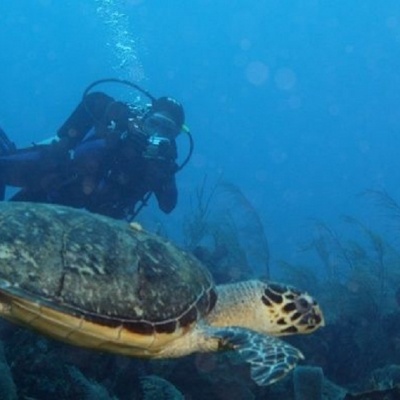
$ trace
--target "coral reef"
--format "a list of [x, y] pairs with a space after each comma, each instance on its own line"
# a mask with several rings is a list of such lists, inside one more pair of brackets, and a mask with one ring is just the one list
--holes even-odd
[[184, 400], [184, 397], [180, 391], [168, 381], [158, 376], [154, 375], [150, 375], [142, 378], [141, 380], [143, 396], [143, 400]]
[[270, 258], [268, 242], [260, 216], [250, 201], [236, 185], [219, 180], [207, 192], [206, 177], [201, 186], [196, 190], [195, 197], [190, 214], [185, 219], [183, 227], [186, 247], [190, 250], [209, 267], [218, 283], [235, 281], [252, 277], [256, 275], [268, 279], [270, 275]]
[[7, 362], [4, 352], [3, 344], [4, 343], [0, 342], [0, 399], [5, 400], [17, 400], [17, 391], [12, 375], [11, 370]]
[[74, 386], [78, 388], [79, 393], [77, 393], [80, 399], [85, 400], [117, 400], [116, 397], [110, 395], [106, 388], [95, 381], [89, 379], [85, 376], [82, 373], [77, 367], [71, 366], [68, 370], [73, 382]]
[[295, 368], [293, 378], [294, 386], [294, 390], [295, 400], [322, 400], [323, 396], [324, 376], [322, 369], [318, 367], [304, 366], [300, 366]]

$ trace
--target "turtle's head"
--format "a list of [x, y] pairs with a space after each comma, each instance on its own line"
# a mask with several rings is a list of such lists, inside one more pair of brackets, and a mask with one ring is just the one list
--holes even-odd
[[322, 312], [317, 302], [308, 294], [300, 291], [289, 286], [273, 283], [262, 283], [263, 289], [261, 299], [267, 315], [268, 333], [275, 335], [286, 335], [311, 333], [320, 327], [324, 326], [324, 320]]

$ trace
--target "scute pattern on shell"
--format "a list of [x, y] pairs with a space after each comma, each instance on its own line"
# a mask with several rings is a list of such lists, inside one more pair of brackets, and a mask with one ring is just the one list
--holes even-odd
[[121, 323], [132, 324], [133, 330], [136, 324], [158, 323], [163, 324], [181, 319], [182, 324], [207, 313], [215, 301], [214, 284], [208, 271], [194, 257], [183, 251], [179, 251], [167, 241], [147, 232], [131, 228], [129, 224], [70, 208], [40, 204], [16, 203], [0, 203], [0, 234], [2, 238], [0, 246], [0, 281], [10, 285], [12, 291], [18, 295], [55, 306], [62, 311], [110, 325]]

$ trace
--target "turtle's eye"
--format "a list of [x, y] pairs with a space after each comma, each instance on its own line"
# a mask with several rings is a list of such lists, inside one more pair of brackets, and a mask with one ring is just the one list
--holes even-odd
[[295, 300], [296, 310], [302, 314], [304, 314], [310, 311], [312, 307], [312, 305], [307, 299], [303, 297], [299, 297], [299, 298]]

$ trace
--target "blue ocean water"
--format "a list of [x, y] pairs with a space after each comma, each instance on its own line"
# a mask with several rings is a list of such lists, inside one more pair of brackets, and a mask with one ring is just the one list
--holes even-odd
[[[390, 221], [390, 207], [377, 207], [376, 197], [363, 195], [367, 190], [385, 191], [400, 203], [400, 176], [399, 159], [400, 135], [400, 1], [388, 0], [381, 4], [373, 0], [334, 1], [310, 0], [120, 0], [20, 0], [0, 2], [1, 100], [0, 125], [20, 147], [52, 136], [78, 103], [86, 87], [95, 80], [110, 77], [133, 80], [156, 96], [169, 95], [178, 98], [185, 106], [187, 122], [193, 134], [195, 148], [190, 163], [178, 174], [179, 204], [172, 214], [164, 216], [153, 201], [138, 218], [148, 228], [165, 232], [180, 244], [185, 242], [183, 226], [193, 209], [192, 202], [206, 176], [208, 191], [221, 179], [235, 185], [258, 215], [269, 243], [272, 277], [282, 275], [280, 260], [307, 266], [322, 275], [327, 274], [320, 260], [305, 250], [318, 244], [312, 241], [316, 224], [336, 248], [327, 257], [351, 256], [362, 264], [364, 254], [354, 243], [361, 234], [372, 242], [367, 244], [369, 268], [375, 273], [375, 281], [364, 290], [370, 282], [356, 274], [343, 285], [347, 291], [329, 291], [323, 284], [317, 288], [332, 323], [315, 342], [304, 342], [308, 363], [323, 367], [325, 373], [339, 384], [351, 384], [371, 370], [399, 360], [399, 314], [386, 318], [380, 307], [388, 299], [388, 313], [400, 304], [397, 248], [399, 220]], [[213, 375], [216, 361], [199, 357], [195, 359], [196, 372]], [[121, 97], [130, 95], [122, 86], [105, 85], [104, 90]], [[183, 135], [178, 141], [181, 161], [189, 150], [187, 140]], [[387, 246], [381, 254], [375, 232], [379, 232]], [[129, 361], [116, 360], [130, 379]], [[148, 375], [151, 367], [134, 364], [140, 374]], [[342, 215], [350, 215], [360, 222], [350, 224], [342, 222]], [[233, 386], [231, 398], [248, 399], [245, 394], [235, 396]], [[191, 380], [178, 374], [191, 390]], [[340, 240], [351, 240], [340, 250]], [[40, 354], [46, 345], [37, 341]], [[389, 346], [382, 352], [377, 342]], [[377, 329], [384, 326], [385, 336]], [[71, 360], [79, 359], [72, 351]]]
[[[188, 200], [206, 175], [211, 183], [220, 176], [238, 186], [259, 212], [270, 242], [272, 257], [295, 259], [299, 257], [297, 247], [307, 234], [309, 218], [334, 222], [342, 214], [353, 214], [369, 220], [375, 218], [367, 201], [357, 195], [365, 189], [385, 189], [394, 197], [400, 198], [398, 158], [400, 123], [399, 93], [400, 4], [393, 0], [378, 8], [373, 0], [347, 2], [252, 0], [221, 1], [199, 0], [184, 2], [175, 0], [79, 1], [23, 0], [1, 3], [0, 42], [2, 57], [0, 124], [20, 146], [52, 135], [77, 103], [85, 87], [94, 80], [110, 76], [135, 80], [156, 95], [172, 95], [184, 102], [188, 123], [195, 138], [195, 151], [191, 161], [178, 177], [180, 204], [177, 210], [162, 223], [177, 232], [188, 209]], [[185, 155], [187, 144], [182, 138], [180, 152]], [[150, 207], [145, 213], [157, 213], [156, 207]]]
[[[47, 0], [2, 2], [0, 8], [3, 21], [0, 27], [0, 42], [2, 58], [0, 123], [18, 145], [25, 145], [52, 135], [77, 103], [85, 87], [94, 80], [109, 76], [135, 80], [156, 95], [171, 94], [185, 103], [188, 124], [195, 138], [195, 151], [191, 162], [179, 176], [180, 206], [164, 223], [177, 229], [188, 210], [188, 199], [206, 174], [211, 183], [220, 176], [238, 185], [258, 211], [264, 223], [273, 257], [298, 259], [298, 243], [306, 236], [310, 217], [334, 222], [340, 214], [359, 214], [372, 218], [368, 203], [356, 196], [366, 188], [385, 189], [395, 197], [400, 196], [398, 158], [400, 123], [399, 99], [400, 5], [394, 0], [377, 9], [373, 0], [348, 2], [251, 0], [223, 1], [194, 0], [189, 2], [156, 0], [61, 2]], [[186, 143], [182, 140], [181, 153], [186, 154]]]

